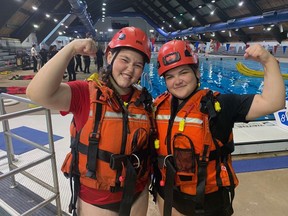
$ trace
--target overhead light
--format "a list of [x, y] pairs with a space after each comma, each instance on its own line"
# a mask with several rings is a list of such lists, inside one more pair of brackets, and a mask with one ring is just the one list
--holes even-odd
[[44, 15], [48, 18], [50, 18], [50, 14], [48, 14]]
[[283, 25], [281, 24], [280, 23], [279, 28], [279, 29], [281, 33], [285, 30], [283, 30]]
[[32, 9], [36, 11], [37, 10], [39, 9], [37, 7], [33, 5], [32, 8]]
[[244, 1], [240, 1], [238, 4], [241, 8], [242, 5], [243, 7]]
[[39, 25], [35, 24], [32, 26], [37, 29], [38, 27], [39, 29]]

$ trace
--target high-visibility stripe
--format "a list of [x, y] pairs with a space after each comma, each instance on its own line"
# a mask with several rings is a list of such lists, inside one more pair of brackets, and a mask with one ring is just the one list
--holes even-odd
[[[123, 118], [123, 114], [121, 113], [119, 113], [107, 111], [105, 113], [105, 117], [114, 118], [119, 118], [117, 119], [121, 118], [119, 119]], [[131, 114], [133, 115], [128, 115], [128, 118], [131, 119], [143, 120], [147, 120], [148, 119], [146, 115], [140, 114]]]
[[[185, 120], [186, 123], [190, 123], [201, 124], [203, 123], [203, 120], [198, 118], [194, 118], [186, 117]], [[170, 115], [157, 115], [156, 118], [156, 120], [168, 120], [170, 119]], [[184, 117], [180, 117], [176, 116], [174, 120], [174, 122], [179, 122], [184, 119], [182, 118]]]

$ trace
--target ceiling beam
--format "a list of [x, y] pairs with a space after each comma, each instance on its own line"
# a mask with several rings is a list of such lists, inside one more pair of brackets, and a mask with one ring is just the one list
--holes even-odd
[[[212, 11], [214, 11], [214, 13], [222, 22], [226, 22], [231, 19], [226, 13], [215, 4], [210, 3], [210, 1], [208, 2], [207, 0], [203, 2], [205, 2], [207, 3], [206, 6]], [[238, 31], [236, 31], [233, 29], [229, 30], [232, 31], [233, 31], [236, 36], [242, 41], [245, 43], [252, 39], [247, 35], [245, 33], [242, 29], [238, 29]], [[228, 41], [227, 39], [224, 40]]]
[[[162, 5], [162, 7], [165, 7], [169, 12], [173, 14], [173, 15], [176, 19], [176, 23], [177, 22], [177, 18], [179, 18], [180, 14], [168, 3], [170, 2], [166, 2], [163, 0], [158, 0]], [[180, 28], [177, 29], [180, 30], [191, 27], [192, 26], [190, 22], [188, 22], [185, 18], [184, 20], [183, 16], [181, 22], [183, 25], [179, 24], [180, 19], [178, 22], [178, 23], [180, 27]], [[186, 26], [183, 26], [184, 24]], [[174, 19], [173, 17], [172, 19]]]

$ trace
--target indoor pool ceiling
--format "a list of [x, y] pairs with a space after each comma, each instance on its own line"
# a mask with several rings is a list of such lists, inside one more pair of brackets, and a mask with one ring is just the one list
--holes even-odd
[[[288, 25], [288, 0], [247, 0], [243, 1], [243, 5], [239, 7], [240, 0], [172, 0], [88, 0], [84, 1], [74, 0], [1, 0], [0, 17], [0, 36], [5, 37], [12, 37], [19, 38], [22, 42], [31, 32], [36, 31], [38, 39], [41, 42], [59, 23], [69, 13], [82, 14], [82, 18], [67, 19], [64, 35], [73, 36], [77, 30], [78, 34], [89, 31], [89, 25], [93, 26], [103, 18], [112, 17], [142, 17], [153, 27], [158, 30], [156, 34], [163, 35], [164, 37], [175, 37], [179, 36], [194, 40], [209, 41], [211, 38], [222, 42], [220, 43], [241, 41], [245, 42], [252, 41], [264, 41], [275, 40], [280, 42], [287, 39]], [[73, 4], [77, 6], [85, 4], [84, 11], [78, 11], [73, 8]], [[32, 5], [36, 6], [39, 10], [33, 10]], [[46, 12], [50, 14], [50, 18], [45, 17]], [[103, 3], [106, 3], [105, 8], [105, 12], [103, 12]], [[38, 25], [37, 29], [33, 26], [34, 22]]]

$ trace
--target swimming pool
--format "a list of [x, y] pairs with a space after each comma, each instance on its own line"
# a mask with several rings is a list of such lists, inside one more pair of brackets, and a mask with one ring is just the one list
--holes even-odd
[[[245, 60], [242, 57], [238, 58], [227, 58], [214, 57], [200, 57], [200, 65], [199, 65], [201, 76], [200, 80], [201, 84], [201, 88], [208, 88], [214, 91], [217, 91], [221, 93], [246, 94], [250, 94], [261, 93], [263, 88], [263, 78], [257, 78], [245, 76], [238, 72], [236, 68], [236, 63], [240, 61], [248, 67], [255, 70], [264, 70], [261, 64], [257, 62]], [[141, 84], [147, 88], [154, 98], [166, 90], [166, 89], [163, 77], [159, 78], [157, 74], [157, 63], [155, 54], [152, 59], [150, 64], [145, 66], [144, 72], [141, 79]], [[288, 73], [288, 63], [280, 63], [280, 66], [282, 73]], [[286, 97], [288, 97], [288, 80], [285, 80], [286, 90]], [[273, 115], [262, 117], [265, 119], [274, 119]]]

